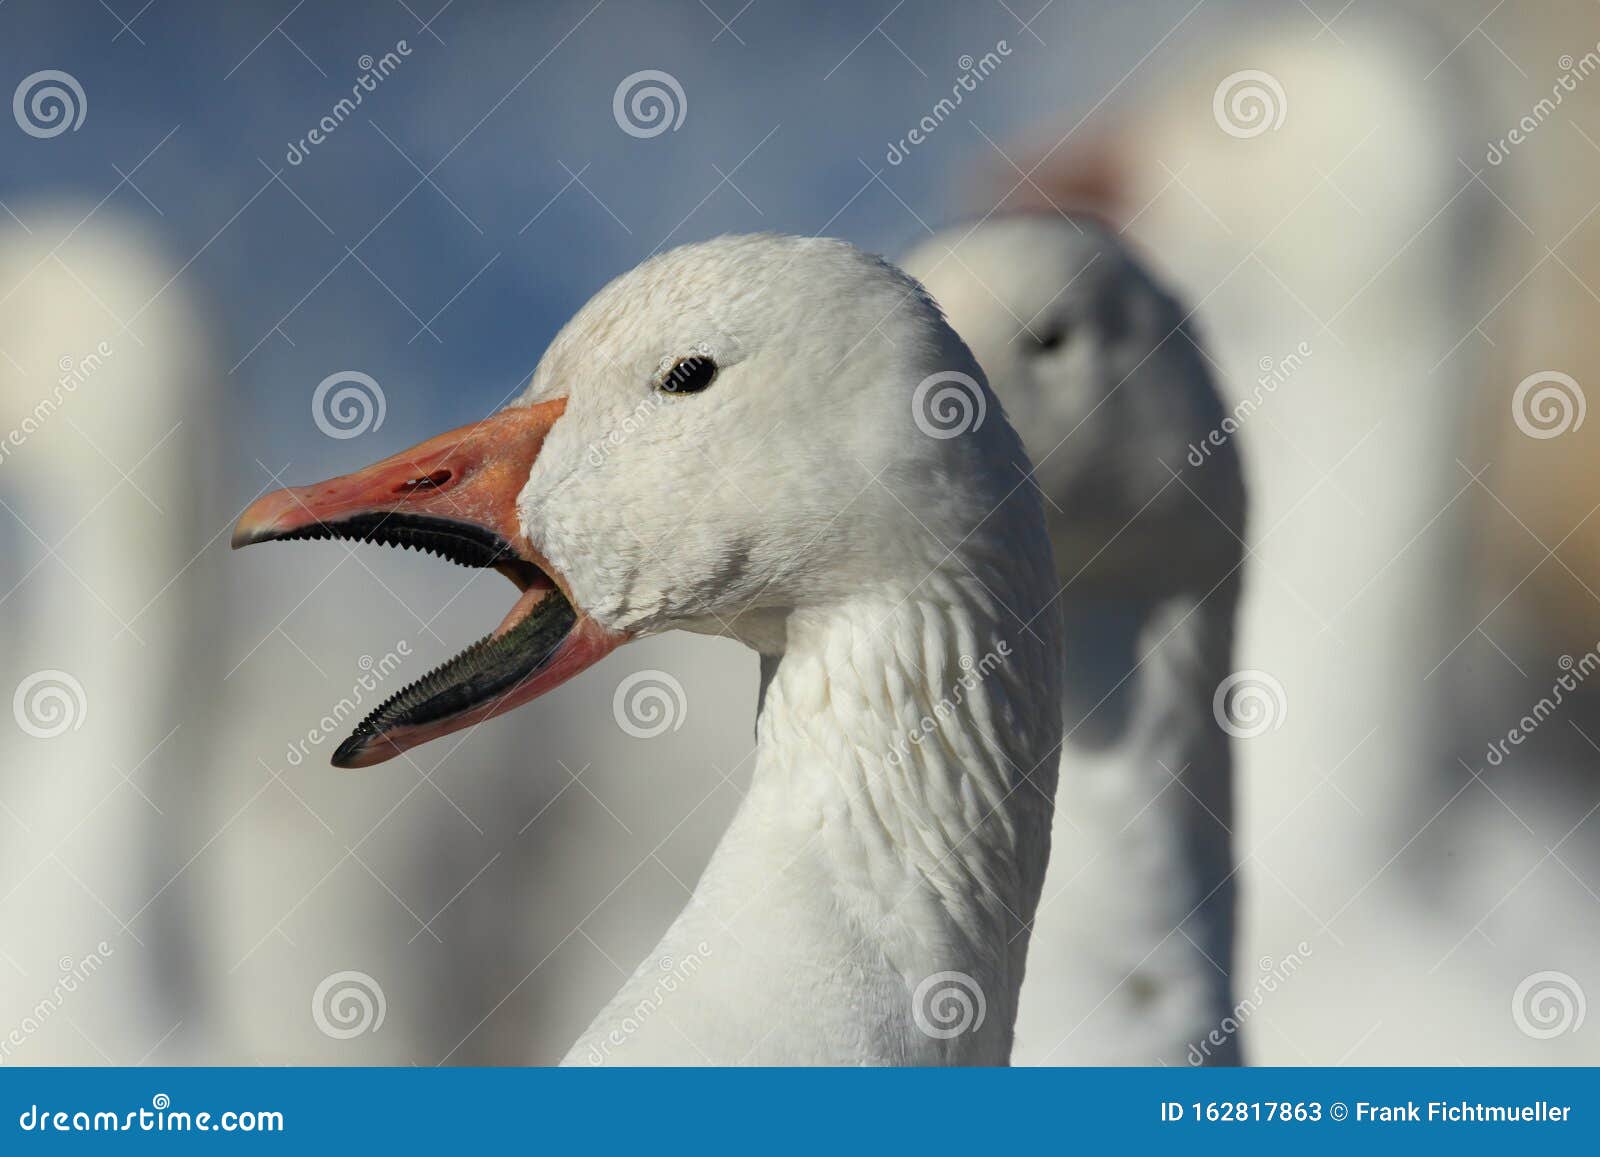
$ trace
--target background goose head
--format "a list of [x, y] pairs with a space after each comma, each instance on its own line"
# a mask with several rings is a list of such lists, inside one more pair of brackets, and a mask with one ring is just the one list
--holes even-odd
[[1225, 416], [1188, 313], [1179, 307], [1119, 238], [1094, 219], [1039, 212], [991, 218], [970, 227], [955, 226], [923, 241], [907, 255], [903, 266], [927, 287], [990, 376], [1026, 442], [1046, 504], [1051, 536], [1063, 577], [1075, 577], [1079, 589], [1112, 586], [1127, 595], [1130, 583], [1156, 585], [1152, 595], [1218, 581], [1236, 562], [1239, 542], [1216, 525], [1219, 518], [1236, 534], [1242, 531], [1244, 499], [1239, 463], [1231, 444], [1205, 445]]
[[[496, 566], [523, 592], [495, 633], [382, 705], [339, 750], [334, 761], [347, 767], [372, 763], [525, 702], [586, 668], [628, 638], [678, 628], [734, 635], [769, 656], [782, 653], [795, 613], [818, 614], [867, 590], [906, 594], [939, 569], [1006, 566], [1038, 581], [1050, 565], [1034, 497], [1018, 485], [1027, 462], [974, 360], [919, 287], [894, 268], [839, 241], [766, 236], [720, 238], [661, 254], [605, 286], [554, 339], [518, 402], [474, 426], [453, 430], [350, 475], [266, 495], [247, 510], [235, 530], [234, 545], [284, 538], [337, 537], [423, 547], [470, 566]], [[968, 419], [950, 429], [930, 425], [929, 408]]]
[[1237, 1063], [1238, 1036], [1205, 1039], [1230, 1014], [1234, 916], [1231, 752], [1214, 713], [1214, 694], [1231, 670], [1244, 500], [1238, 458], [1203, 354], [1179, 309], [1119, 239], [1091, 221], [1039, 214], [989, 219], [933, 236], [909, 256], [908, 268], [923, 278], [978, 356], [1027, 437], [1047, 503], [1067, 618], [1063, 742], [1054, 857], [1039, 910], [1015, 1058], [1026, 1063]]

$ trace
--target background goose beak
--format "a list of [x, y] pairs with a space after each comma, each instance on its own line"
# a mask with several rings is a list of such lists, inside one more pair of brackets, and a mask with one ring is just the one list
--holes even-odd
[[533, 549], [522, 532], [516, 502], [551, 426], [565, 410], [565, 398], [505, 410], [480, 422], [442, 434], [363, 469], [314, 484], [273, 491], [250, 504], [234, 528], [233, 547], [281, 539], [340, 538], [424, 549], [464, 566], [496, 568], [517, 586], [522, 595], [495, 631], [385, 701], [360, 724], [333, 756], [335, 766], [358, 767], [381, 762], [431, 739], [486, 720], [539, 696], [595, 663], [628, 638], [597, 623], [575, 606], [563, 579]]

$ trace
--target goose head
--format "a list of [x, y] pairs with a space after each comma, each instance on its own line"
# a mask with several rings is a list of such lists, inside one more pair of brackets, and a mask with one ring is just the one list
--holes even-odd
[[[1159, 586], [1213, 584], [1237, 562], [1245, 496], [1232, 440], [1208, 446], [1212, 431], [1222, 431], [1225, 414], [1189, 317], [1118, 237], [1093, 219], [1039, 213], [988, 218], [973, 226], [955, 226], [923, 241], [902, 262], [928, 289], [981, 363], [1026, 443], [1043, 493], [1057, 560], [1065, 575], [1130, 594], [1129, 582]], [[1191, 455], [1197, 445], [1206, 449], [1197, 466]]]
[[[731, 635], [768, 654], [780, 654], [794, 614], [819, 613], [867, 588], [907, 590], [950, 557], [949, 545], [1009, 534], [1020, 565], [1050, 567], [1043, 532], [989, 518], [1015, 488], [1024, 455], [971, 356], [918, 286], [888, 264], [832, 240], [757, 236], [720, 238], [660, 254], [604, 287], [553, 339], [520, 399], [485, 420], [451, 431], [350, 474], [265, 495], [246, 510], [234, 531], [234, 546], [279, 539], [340, 538], [419, 547], [464, 565], [500, 570], [518, 589], [513, 607], [494, 632], [381, 705], [335, 753], [336, 766], [363, 766], [512, 709], [569, 679], [630, 639], [678, 628]], [[959, 375], [988, 417], [958, 437], [930, 436], [919, 427], [912, 403], [921, 382], [937, 373]]]

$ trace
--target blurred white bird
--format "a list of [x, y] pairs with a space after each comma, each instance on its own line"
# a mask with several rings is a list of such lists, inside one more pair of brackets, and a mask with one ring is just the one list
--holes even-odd
[[1182, 311], [1115, 236], [1091, 221], [1044, 214], [992, 218], [934, 235], [908, 254], [904, 267], [923, 281], [977, 357], [1026, 443], [1046, 505], [1067, 622], [1065, 730], [1052, 857], [1023, 999], [1016, 1060], [1031, 1063], [1137, 1064], [1236, 1063], [1238, 1039], [1218, 1029], [1232, 1010], [1229, 980], [1234, 928], [1231, 765], [1227, 736], [1213, 716], [1213, 694], [1230, 672], [1245, 503], [1238, 461], [1230, 442], [1210, 447], [1198, 466], [1185, 459], [1221, 425], [1223, 412], [1202, 351]]
[[[279, 538], [346, 537], [422, 547], [468, 565], [497, 567], [523, 592], [499, 630], [379, 708], [340, 748], [335, 763], [361, 767], [529, 700], [594, 663], [630, 637], [680, 628], [738, 638], [762, 654], [762, 698], [751, 787], [684, 912], [567, 1058], [570, 1063], [1003, 1063], [1008, 1060], [1031, 919], [1044, 877], [1060, 727], [1060, 630], [1044, 518], [1034, 490], [1017, 484], [1027, 461], [972, 357], [919, 287], [891, 266], [837, 241], [759, 236], [692, 244], [653, 259], [604, 288], [555, 338], [518, 405], [354, 474], [263, 497], [240, 518], [234, 545]], [[953, 400], [965, 421], [939, 426]], [[929, 388], [958, 381], [959, 399]]]
[[0, 1059], [17, 1064], [161, 1062], [215, 1056], [194, 875], [183, 871], [212, 833], [205, 815], [215, 780], [210, 776], [221, 600], [196, 563], [208, 537], [206, 479], [227, 443], [212, 421], [213, 350], [195, 298], [170, 275], [175, 262], [108, 207], [18, 204], [0, 236], [0, 679], [0, 814]]
[[[1255, 995], [1251, 1059], [1263, 1063], [1431, 1063], [1543, 1061], [1576, 1042], [1532, 1040], [1509, 1015], [1461, 1016], [1462, 1008], [1504, 1010], [1524, 976], [1585, 959], [1563, 916], [1591, 899], [1551, 860], [1548, 880], [1527, 876], [1535, 858], [1568, 831], [1552, 821], [1534, 842], [1501, 793], [1455, 759], [1459, 691], [1448, 682], [1465, 658], [1501, 667], [1519, 649], [1479, 616], [1528, 573], [1523, 566], [1477, 610], [1470, 607], [1473, 495], [1513, 527], [1515, 522], [1474, 478], [1484, 459], [1464, 430], [1489, 378], [1497, 419], [1508, 426], [1514, 384], [1538, 362], [1504, 374], [1523, 340], [1501, 307], [1531, 301], [1535, 264], [1585, 210], [1577, 208], [1526, 257], [1507, 264], [1506, 236], [1521, 233], [1525, 202], [1483, 182], [1528, 174], [1483, 169], [1484, 145], [1515, 119], [1490, 101], [1497, 79], [1524, 84], [1500, 50], [1503, 30], [1458, 6], [1353, 6], [1329, 23], [1338, 45], [1304, 12], [1235, 10], [1186, 53], [1161, 63], [1088, 118], [1074, 111], [1038, 128], [1035, 150], [1005, 146], [1032, 175], [1025, 190], [1039, 206], [1092, 206], [1161, 260], [1165, 276], [1200, 308], [1251, 485], [1250, 579], [1238, 622], [1240, 667], [1270, 676], [1277, 690], [1269, 711], [1236, 750], [1240, 788], [1239, 856], [1249, 872], [1237, 988]], [[1290, 954], [1313, 959], [1268, 999], [1252, 984]], [[992, 174], [1000, 191], [1021, 184], [1008, 164]], [[1552, 259], [1547, 270], [1568, 291], [1567, 273]]]

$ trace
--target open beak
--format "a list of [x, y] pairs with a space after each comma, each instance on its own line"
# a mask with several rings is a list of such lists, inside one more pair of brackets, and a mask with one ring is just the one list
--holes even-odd
[[335, 767], [361, 767], [379, 763], [429, 740], [485, 720], [535, 698], [594, 664], [625, 640], [575, 608], [563, 579], [532, 549], [521, 530], [515, 503], [549, 430], [565, 409], [565, 398], [506, 409], [478, 423], [447, 432], [361, 470], [318, 483], [270, 492], [253, 503], [238, 520], [232, 538], [233, 548], [271, 540], [340, 538], [427, 550], [466, 567], [495, 567], [522, 592], [509, 614], [492, 633], [388, 699], [360, 723], [332, 757]]

